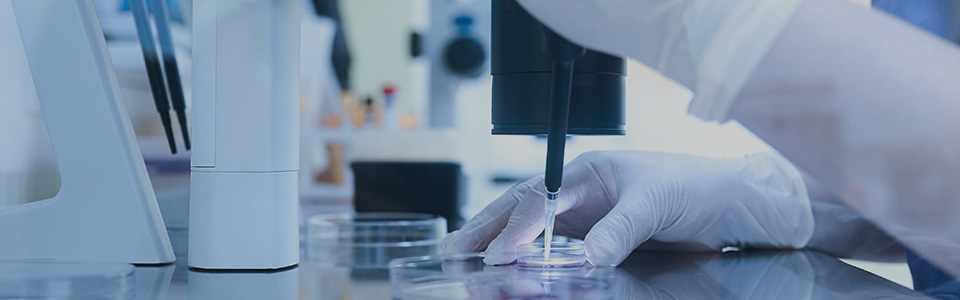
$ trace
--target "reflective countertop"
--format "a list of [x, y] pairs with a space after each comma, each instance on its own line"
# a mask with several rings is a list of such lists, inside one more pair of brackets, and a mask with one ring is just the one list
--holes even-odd
[[[827, 255], [810, 251], [695, 253], [668, 253], [636, 252], [618, 268], [596, 268], [586, 271], [588, 275], [603, 278], [609, 299], [833, 299], [922, 298], [920, 294], [881, 277], [854, 267]], [[121, 291], [104, 291], [104, 295], [120, 295], [111, 299], [394, 299], [388, 269], [384, 268], [362, 268], [332, 264], [310, 257], [311, 245], [305, 238], [301, 242], [301, 262], [297, 267], [270, 273], [221, 273], [190, 270], [187, 264], [189, 167], [186, 161], [179, 162], [174, 171], [165, 172], [166, 160], [151, 163], [148, 159], [152, 180], [177, 260], [174, 264], [157, 266], [136, 266], [128, 276], [110, 278], [103, 287], [114, 287]], [[480, 264], [460, 264], [470, 269], [444, 267], [439, 270], [446, 276], [464, 272], [487, 273], [502, 272], [503, 268], [484, 266]], [[301, 207], [301, 214], [308, 215], [352, 210], [350, 205], [336, 208], [326, 204], [319, 207]], [[36, 285], [42, 289], [74, 290], [64, 287], [64, 280]], [[5, 286], [0, 275], [0, 293], [23, 286]], [[453, 295], [442, 296], [438, 299], [450, 299]], [[68, 283], [85, 282], [77, 280]]]
[[[813, 251], [759, 251], [755, 252], [689, 253], [638, 252], [629, 257], [619, 268], [591, 268], [590, 273], [602, 273], [608, 282], [608, 289], [611, 299], [839, 299], [924, 298], [920, 294], [895, 283], [849, 265], [835, 258]], [[271, 273], [219, 273], [190, 270], [186, 264], [186, 230], [170, 230], [178, 258], [176, 264], [161, 266], [137, 266], [134, 275], [136, 299], [391, 299], [391, 286], [388, 269], [357, 269], [349, 267], [319, 264], [303, 258], [298, 267]], [[477, 272], [489, 272], [484, 268]]]

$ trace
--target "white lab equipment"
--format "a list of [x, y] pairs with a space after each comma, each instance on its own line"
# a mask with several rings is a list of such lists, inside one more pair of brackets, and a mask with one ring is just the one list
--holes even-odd
[[425, 36], [422, 42], [426, 56], [429, 60], [428, 101], [429, 99], [427, 120], [432, 128], [456, 128], [463, 125], [462, 115], [458, 113], [461, 102], [469, 101], [463, 93], [463, 87], [473, 83], [481, 83], [485, 80], [489, 80], [488, 76], [490, 49], [490, 30], [491, 6], [490, 1], [478, 0], [468, 0], [466, 1], [429, 1], [428, 15], [428, 29], [424, 29]]
[[15, 0], [13, 6], [61, 177], [61, 187], [58, 194], [50, 199], [0, 209], [0, 259], [44, 259], [117, 262], [153, 264], [173, 262], [175, 258], [156, 201], [123, 101], [94, 8], [89, 0], [62, 1], [56, 0]]
[[0, 184], [0, 207], [6, 207], [42, 199], [47, 199], [56, 195], [60, 187], [60, 179], [52, 149], [43, 119], [41, 110], [29, 69], [11, 1], [0, 2], [0, 60], [0, 86], [0, 90], [4, 91], [3, 101], [4, 109], [0, 111]]
[[194, 144], [191, 160], [189, 263], [190, 267], [206, 269], [277, 269], [296, 265], [299, 261], [298, 213], [299, 123], [299, 1], [216, 0], [195, 2], [193, 13], [193, 103], [192, 117]]

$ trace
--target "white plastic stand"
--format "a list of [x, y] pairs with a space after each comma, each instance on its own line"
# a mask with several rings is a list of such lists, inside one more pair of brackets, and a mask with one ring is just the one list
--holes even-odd
[[130, 121], [128, 117], [93, 5], [89, 0], [13, 0], [13, 6], [61, 178], [61, 187], [58, 194], [50, 199], [0, 209], [0, 259], [44, 259], [138, 263], [151, 264], [171, 262], [175, 259]]
[[193, 43], [193, 61], [192, 136], [189, 253], [189, 266], [202, 269], [258, 270], [283, 268], [299, 264], [298, 211], [299, 125], [299, 0], [205, 0], [194, 2]]

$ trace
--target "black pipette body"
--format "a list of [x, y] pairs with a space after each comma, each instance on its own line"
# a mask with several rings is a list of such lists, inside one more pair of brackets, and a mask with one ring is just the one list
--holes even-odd
[[575, 60], [584, 55], [585, 49], [566, 40], [550, 30], [545, 30], [544, 49], [553, 60], [551, 80], [551, 94], [550, 114], [547, 141], [547, 151], [544, 183], [550, 200], [555, 200], [562, 182], [563, 165], [567, 130], [568, 126], [569, 110]]
[[551, 112], [548, 130], [546, 162], [544, 182], [548, 193], [558, 193], [561, 186], [566, 138], [568, 124], [569, 110], [569, 96], [571, 88], [571, 83], [573, 75], [573, 61], [555, 61], [553, 66], [552, 83], [552, 90], [553, 100], [551, 104]]

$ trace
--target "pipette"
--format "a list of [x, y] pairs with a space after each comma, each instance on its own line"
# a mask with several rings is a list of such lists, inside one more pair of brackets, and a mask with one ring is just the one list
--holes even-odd
[[545, 237], [544, 241], [545, 251], [544, 258], [549, 259], [555, 216], [559, 200], [559, 191], [562, 181], [563, 164], [566, 138], [568, 126], [570, 99], [574, 69], [574, 61], [585, 53], [584, 49], [562, 38], [549, 30], [545, 30], [545, 49], [550, 55], [553, 60], [551, 83], [551, 97], [550, 114], [547, 141], [547, 151], [544, 181], [546, 190], [545, 209]]

